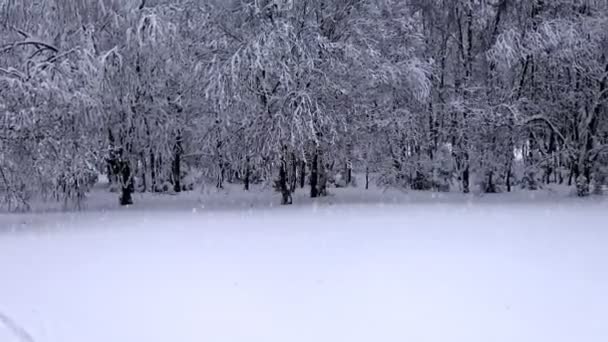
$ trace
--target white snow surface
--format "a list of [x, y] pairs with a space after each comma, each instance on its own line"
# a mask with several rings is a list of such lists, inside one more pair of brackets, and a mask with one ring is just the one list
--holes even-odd
[[291, 207], [271, 207], [278, 197], [269, 194], [265, 205], [257, 208], [261, 194], [232, 201], [230, 195], [155, 197], [138, 198], [140, 205], [122, 209], [95, 205], [87, 211], [78, 213], [51, 212], [25, 215], [0, 215], [0, 342], [229, 342], [334, 342], [341, 341], [516, 342], [608, 341], [608, 206], [605, 200], [519, 196], [418, 195], [376, 192], [369, 201], [340, 201], [340, 194], [315, 202], [298, 198], [303, 204]]

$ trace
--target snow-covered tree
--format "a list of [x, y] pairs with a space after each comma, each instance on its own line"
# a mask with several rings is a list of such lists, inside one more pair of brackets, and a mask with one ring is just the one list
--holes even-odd
[[309, 183], [311, 197], [327, 194], [329, 186], [348, 186], [354, 179], [353, 172], [365, 173], [365, 187], [371, 179], [383, 185], [420, 190], [501, 192], [517, 188], [538, 189], [548, 183], [570, 183], [581, 196], [600, 191], [605, 183], [608, 152], [608, 5], [604, 0], [333, 0], [140, 0], [0, 1], [0, 193], [4, 204], [12, 209], [26, 209], [33, 198], [41, 197], [80, 204], [99, 173], [107, 173], [123, 204], [132, 204], [134, 191], [178, 192], [193, 188], [193, 182], [213, 182], [220, 189], [228, 182], [242, 182], [246, 190], [255, 182], [275, 186], [285, 204], [290, 203], [293, 192]]

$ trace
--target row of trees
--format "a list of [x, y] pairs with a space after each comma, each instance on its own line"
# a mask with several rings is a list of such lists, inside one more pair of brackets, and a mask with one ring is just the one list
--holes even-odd
[[435, 191], [509, 191], [517, 185], [533, 189], [551, 182], [573, 184], [582, 197], [605, 182], [608, 157], [608, 2], [602, 0], [365, 0], [141, 0], [0, 0], [0, 191], [7, 206], [24, 209], [33, 196], [80, 201], [102, 171], [119, 187], [121, 204], [131, 204], [133, 191], [181, 191], [190, 188], [194, 174], [197, 182], [213, 182], [220, 189], [225, 182], [242, 182], [247, 190], [252, 182], [273, 183], [287, 205], [295, 188], [310, 185], [311, 197], [323, 195], [331, 178], [339, 173], [341, 186], [351, 182], [353, 171], [378, 174], [377, 181], [385, 185]]

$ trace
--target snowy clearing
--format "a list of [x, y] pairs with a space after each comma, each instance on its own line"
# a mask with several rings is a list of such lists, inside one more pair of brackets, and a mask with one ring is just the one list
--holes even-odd
[[608, 339], [608, 271], [608, 204], [599, 200], [582, 202], [575, 199], [519, 204], [454, 196], [444, 200], [388, 204], [304, 204], [292, 207], [224, 210], [213, 209], [179, 210], [177, 205], [163, 210], [125, 210], [0, 216], [0, 224], [13, 229], [0, 234], [0, 341], [72, 342], [259, 341], [474, 341], [576, 341], [599, 342]]

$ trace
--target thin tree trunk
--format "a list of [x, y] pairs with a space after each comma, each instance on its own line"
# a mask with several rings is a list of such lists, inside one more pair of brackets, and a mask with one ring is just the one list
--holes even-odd
[[120, 205], [132, 205], [133, 203], [132, 195], [134, 191], [134, 184], [129, 163], [121, 160], [120, 162], [121, 166], [120, 174], [121, 188]]
[[244, 189], [245, 191], [249, 191], [250, 185], [250, 159], [248, 155], [246, 158], [245, 172], [244, 179]]
[[571, 169], [568, 180], [568, 186], [572, 186], [573, 182], [574, 179], [575, 181], [577, 177], [578, 179], [579, 172], [577, 164], [575, 160], [573, 163], [572, 161]]
[[510, 162], [507, 171], [506, 180], [507, 192], [511, 192], [511, 164]]
[[345, 165], [345, 170], [344, 174], [345, 180], [345, 185], [348, 186], [349, 186], [352, 180], [352, 171], [351, 164], [350, 162], [346, 162]]
[[181, 158], [183, 151], [182, 142], [182, 138], [180, 133], [178, 133], [175, 144], [174, 149], [174, 157], [172, 170], [173, 176], [172, 175], [174, 190], [174, 192], [178, 193], [182, 191], [181, 182]]
[[547, 156], [550, 156], [550, 160], [547, 163], [544, 178], [546, 184], [550, 184], [551, 182], [551, 175], [555, 172], [555, 168], [556, 168], [554, 155], [555, 153], [555, 146], [556, 142], [555, 139], [555, 135], [552, 131], [550, 134], [548, 147], [547, 152]]
[[318, 187], [318, 164], [319, 162], [318, 149], [315, 149], [314, 154], [312, 160], [311, 171], [310, 180], [311, 192], [310, 194], [311, 198], [315, 198], [319, 196], [317, 185]]
[[288, 205], [292, 204], [291, 192], [288, 185], [287, 168], [287, 162], [284, 156], [282, 156], [281, 159], [279, 174], [279, 189], [281, 193], [282, 197], [281, 205]]
[[291, 193], [294, 193], [296, 189], [297, 185], [297, 159], [295, 153], [291, 153], [291, 177], [289, 180]]
[[491, 170], [488, 174], [488, 181], [487, 186], [485, 190], [486, 193], [496, 193], [496, 187], [493, 180], [494, 172], [492, 171]]
[[224, 167], [223, 163], [220, 162], [219, 165], [219, 174], [218, 172], [216, 187], [219, 189], [223, 189], [224, 175]]
[[115, 144], [115, 140], [111, 130], [108, 128], [108, 138], [110, 147], [109, 148], [109, 157], [107, 161], [108, 178], [111, 184], [120, 182], [118, 178], [120, 169], [120, 166], [118, 162], [118, 158]]
[[347, 185], [350, 185], [352, 181], [352, 168], [349, 167], [347, 173]]
[[147, 175], [147, 165], [146, 161], [145, 154], [143, 151], [140, 156], [142, 165], [141, 171], [142, 187], [140, 192], [144, 193], [148, 190]]
[[462, 176], [462, 180], [463, 192], [465, 193], [469, 193], [470, 191], [470, 175], [468, 157], [468, 153], [466, 153], [465, 160], [465, 168], [463, 171]]
[[304, 161], [302, 161], [300, 167], [300, 187], [303, 188], [305, 187], [306, 175], [306, 162]]
[[318, 163], [318, 180], [317, 184], [318, 192], [318, 196], [327, 196], [327, 182], [328, 180], [327, 173], [330, 168], [329, 164], [324, 165], [322, 161], [322, 157], [321, 159]]
[[165, 179], [164, 180], [165, 175], [162, 173], [163, 163], [163, 156], [159, 154], [156, 160], [157, 170], [157, 178], [158, 192], [162, 192], [166, 191], [164, 187]]
[[157, 167], [156, 163], [156, 159], [154, 154], [151, 150], [150, 153], [150, 157], [149, 155], [150, 162], [150, 166], [151, 182], [150, 187], [151, 185], [151, 191], [155, 193], [158, 189], [157, 188], [157, 184], [156, 167]]

